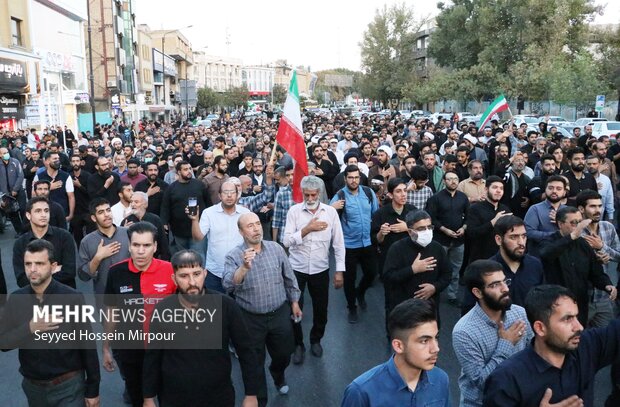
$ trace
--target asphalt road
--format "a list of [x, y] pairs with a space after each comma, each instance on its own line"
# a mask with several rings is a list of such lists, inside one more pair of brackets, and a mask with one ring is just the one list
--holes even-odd
[[[367, 294], [368, 311], [360, 311], [360, 322], [351, 326], [347, 321], [346, 301], [342, 290], [337, 291], [331, 288], [327, 330], [323, 342], [324, 354], [322, 358], [313, 357], [308, 350], [304, 365], [290, 365], [286, 372], [290, 390], [287, 396], [278, 395], [273, 384], [269, 383], [269, 406], [294, 407], [327, 407], [339, 405], [345, 388], [351, 381], [365, 371], [385, 361], [390, 355], [384, 327], [384, 305], [383, 286], [377, 280]], [[458, 309], [442, 302], [440, 308], [441, 317], [440, 354], [438, 365], [449, 374], [452, 405], [458, 406], [459, 394], [457, 381], [460, 369], [451, 345], [451, 330], [461, 314]], [[27, 405], [21, 386], [22, 378], [18, 370], [17, 350], [0, 354], [0, 407], [19, 407]], [[102, 377], [100, 394], [102, 407], [123, 407], [122, 398], [123, 384], [118, 372], [108, 373], [102, 369]], [[8, 224], [7, 231], [0, 236], [0, 248], [2, 256], [2, 264], [10, 293], [16, 287], [11, 258], [14, 233]], [[610, 390], [608, 369], [603, 369], [596, 378], [595, 406], [602, 406]], [[303, 324], [307, 348], [309, 348], [308, 336], [311, 325], [311, 302], [306, 292], [306, 304]], [[233, 378], [237, 392], [237, 405], [240, 405], [243, 388], [240, 378], [239, 365], [234, 361]], [[78, 280], [78, 288], [84, 292], [91, 292], [92, 286]]]

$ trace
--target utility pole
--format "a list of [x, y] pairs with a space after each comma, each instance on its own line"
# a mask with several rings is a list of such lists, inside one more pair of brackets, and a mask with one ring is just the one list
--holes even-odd
[[90, 0], [87, 0], [87, 16], [88, 22], [87, 31], [88, 35], [89, 63], [90, 70], [89, 74], [90, 94], [89, 102], [91, 106], [92, 120], [92, 129], [93, 127], [92, 135], [94, 135], [96, 122], [96, 115], [95, 106], [94, 79], [93, 65], [92, 46], [92, 37], [91, 33], [92, 31], [90, 11]]

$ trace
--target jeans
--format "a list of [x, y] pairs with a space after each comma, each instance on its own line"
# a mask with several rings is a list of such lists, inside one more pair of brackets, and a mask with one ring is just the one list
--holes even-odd
[[[329, 283], [329, 269], [322, 272], [312, 275], [295, 271], [295, 273], [301, 294], [299, 301], [299, 305], [303, 310], [305, 288], [307, 285], [309, 294], [312, 299], [313, 317], [313, 324], [310, 333], [310, 344], [319, 343], [324, 335], [325, 329], [327, 322]], [[303, 346], [303, 333], [301, 323], [293, 323], [293, 330], [295, 338], [295, 344], [298, 346]]]
[[280, 385], [285, 382], [285, 369], [289, 366], [291, 354], [294, 350], [294, 342], [290, 316], [291, 312], [290, 304], [286, 302], [275, 311], [265, 314], [253, 314], [242, 309], [250, 340], [250, 346], [258, 357], [258, 367], [257, 371], [259, 388], [257, 396], [259, 401], [259, 406], [266, 406], [268, 396], [264, 366], [267, 350], [271, 358], [269, 370], [275, 384]]
[[83, 373], [77, 375], [62, 383], [49, 387], [37, 385], [33, 383], [25, 377], [22, 382], [22, 388], [27, 398], [29, 407], [54, 407], [58, 406], [69, 407], [83, 407], [85, 402], [84, 400], [85, 394], [85, 378]]
[[591, 300], [589, 304], [588, 321], [588, 327], [592, 328], [597, 327], [604, 327], [608, 325], [614, 317], [613, 304], [609, 298], [602, 298], [604, 299]]
[[[371, 286], [376, 274], [374, 250], [372, 246], [351, 249], [346, 248], [345, 261], [344, 286], [345, 295], [347, 302], [347, 306], [349, 310], [356, 310], [356, 295], [364, 296], [367, 289]], [[357, 288], [356, 289], [357, 266], [359, 263], [361, 265], [363, 276]]]
[[447, 295], [449, 299], [456, 299], [457, 297], [459, 286], [459, 273], [463, 262], [464, 252], [464, 246], [465, 245], [461, 244], [457, 246], [443, 246], [448, 258], [452, 272], [451, 282], [447, 288]]

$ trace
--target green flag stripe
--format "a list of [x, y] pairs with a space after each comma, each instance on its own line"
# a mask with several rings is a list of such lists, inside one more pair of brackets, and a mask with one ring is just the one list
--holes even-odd
[[296, 101], [299, 105], [299, 95], [297, 81], [296, 71], [294, 69], [292, 75], [292, 76], [288, 91], [289, 96], [292, 96]]
[[479, 125], [480, 126], [485, 122], [488, 117], [492, 115], [496, 108], [500, 105], [507, 102], [506, 101], [504, 95], [502, 94], [495, 99], [484, 112], [480, 120]]

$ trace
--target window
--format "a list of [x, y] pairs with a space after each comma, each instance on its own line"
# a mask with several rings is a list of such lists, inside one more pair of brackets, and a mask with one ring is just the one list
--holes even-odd
[[16, 18], [12, 17], [11, 20], [11, 27], [12, 45], [17, 46], [23, 46], [23, 42], [21, 30], [22, 28], [22, 21]]

